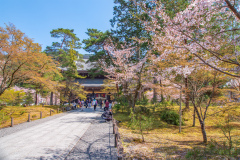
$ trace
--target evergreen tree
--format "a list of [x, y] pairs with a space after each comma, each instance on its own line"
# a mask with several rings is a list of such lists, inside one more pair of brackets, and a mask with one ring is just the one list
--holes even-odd
[[109, 64], [110, 62], [109, 56], [104, 49], [104, 44], [105, 46], [106, 41], [110, 36], [111, 38], [111, 34], [109, 31], [103, 32], [100, 31], [96, 29], [87, 29], [89, 30], [85, 33], [90, 37], [87, 39], [85, 39], [82, 41], [85, 45], [84, 49], [88, 52], [90, 53], [94, 53], [89, 59], [87, 62], [88, 64], [88, 62], [92, 63], [93, 62], [95, 63], [95, 67], [90, 69], [89, 74], [91, 77], [95, 77], [99, 75], [105, 75], [105, 74], [102, 70], [100, 65], [98, 62], [99, 60], [104, 61]]
[[[75, 78], [85, 78], [83, 77], [78, 75], [77, 68], [82, 66], [80, 65], [77, 66], [77, 61], [81, 62], [83, 57], [77, 50], [81, 48], [81, 45], [80, 40], [75, 34], [73, 29], [69, 29], [57, 28], [59, 29], [54, 29], [50, 32], [51, 36], [52, 37], [57, 38], [61, 38], [60, 42], [54, 42], [53, 41], [52, 46], [47, 46], [45, 52], [49, 55], [50, 55], [59, 62], [60, 65], [63, 72], [62, 73], [63, 77], [62, 81], [64, 81], [65, 87], [61, 87], [61, 89], [60, 89], [66, 97], [69, 97], [73, 94], [70, 92], [66, 92], [63, 90], [68, 90], [69, 86], [71, 86], [71, 83], [75, 83]], [[51, 95], [51, 102], [53, 102], [52, 97]]]

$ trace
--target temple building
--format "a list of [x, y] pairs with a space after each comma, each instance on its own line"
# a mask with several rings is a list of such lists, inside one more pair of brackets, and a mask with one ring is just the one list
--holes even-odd
[[103, 83], [104, 85], [104, 81], [106, 78], [102, 75], [100, 75], [94, 78], [91, 78], [89, 75], [89, 69], [93, 68], [94, 67], [94, 63], [86, 63], [91, 55], [84, 55], [83, 58], [84, 62], [77, 62], [77, 66], [80, 65], [83, 67], [79, 67], [78, 70], [79, 75], [87, 77], [85, 78], [77, 78], [76, 81], [80, 83], [84, 88], [84, 90], [88, 93], [86, 98], [92, 98], [106, 100], [106, 99], [110, 100], [111, 98], [111, 93], [106, 93], [102, 91], [104, 88]]

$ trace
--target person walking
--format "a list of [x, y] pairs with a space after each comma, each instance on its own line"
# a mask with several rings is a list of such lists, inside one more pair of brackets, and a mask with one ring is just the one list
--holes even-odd
[[96, 110], [97, 102], [95, 99], [95, 97], [92, 103], [94, 106], [94, 110]]
[[104, 110], [105, 111], [109, 109], [109, 104], [108, 100], [106, 100]]
[[72, 109], [75, 110], [76, 109], [76, 105], [77, 105], [74, 100], [72, 104]]
[[83, 112], [83, 106], [84, 108], [85, 101], [83, 99], [81, 102], [81, 107], [82, 109], [81, 109]]
[[91, 105], [91, 99], [88, 99], [88, 106], [90, 109]]
[[80, 109], [81, 107], [81, 101], [78, 97], [77, 101], [79, 101], [77, 103]]
[[113, 109], [112, 108], [112, 102], [113, 101], [109, 100], [109, 110]]
[[88, 106], [88, 99], [86, 99], [85, 103], [86, 109]]
[[103, 102], [101, 98], [99, 101], [100, 109], [102, 109], [102, 106]]

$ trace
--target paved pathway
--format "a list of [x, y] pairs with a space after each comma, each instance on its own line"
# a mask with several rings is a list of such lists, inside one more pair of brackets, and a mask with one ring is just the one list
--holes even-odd
[[[95, 111], [91, 108], [83, 111], [74, 111], [65, 113], [61, 116], [57, 116], [46, 121], [39, 123], [42, 120], [31, 122], [26, 123], [17, 128], [17, 132], [14, 128], [7, 128], [0, 131], [0, 135], [3, 137], [0, 137], [0, 160], [41, 159], [41, 160], [50, 159], [116, 159], [116, 150], [113, 146], [113, 134], [111, 134], [111, 123], [107, 123], [100, 118], [101, 112]], [[9, 130], [15, 131], [10, 134]], [[35, 125], [30, 124], [35, 122]], [[27, 127], [28, 124], [31, 127]]]

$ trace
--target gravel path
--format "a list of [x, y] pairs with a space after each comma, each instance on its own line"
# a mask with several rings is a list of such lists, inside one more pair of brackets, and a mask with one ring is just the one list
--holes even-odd
[[76, 160], [80, 159], [87, 160], [117, 160], [117, 150], [114, 146], [114, 134], [112, 134], [113, 131], [112, 122], [106, 122], [99, 117], [95, 117], [97, 118], [92, 122], [92, 124], [70, 153], [69, 154], [66, 159], [67, 160]]
[[45, 160], [46, 159], [105, 159], [109, 160], [113, 159], [117, 159], [116, 154], [116, 148], [113, 147], [114, 145], [112, 130], [112, 122], [106, 122], [100, 118], [102, 112], [99, 108], [97, 111], [93, 111], [93, 108], [89, 108], [82, 111], [78, 110], [56, 115], [42, 119], [17, 125], [13, 127], [5, 128], [0, 130], [0, 160], [33, 159]]

